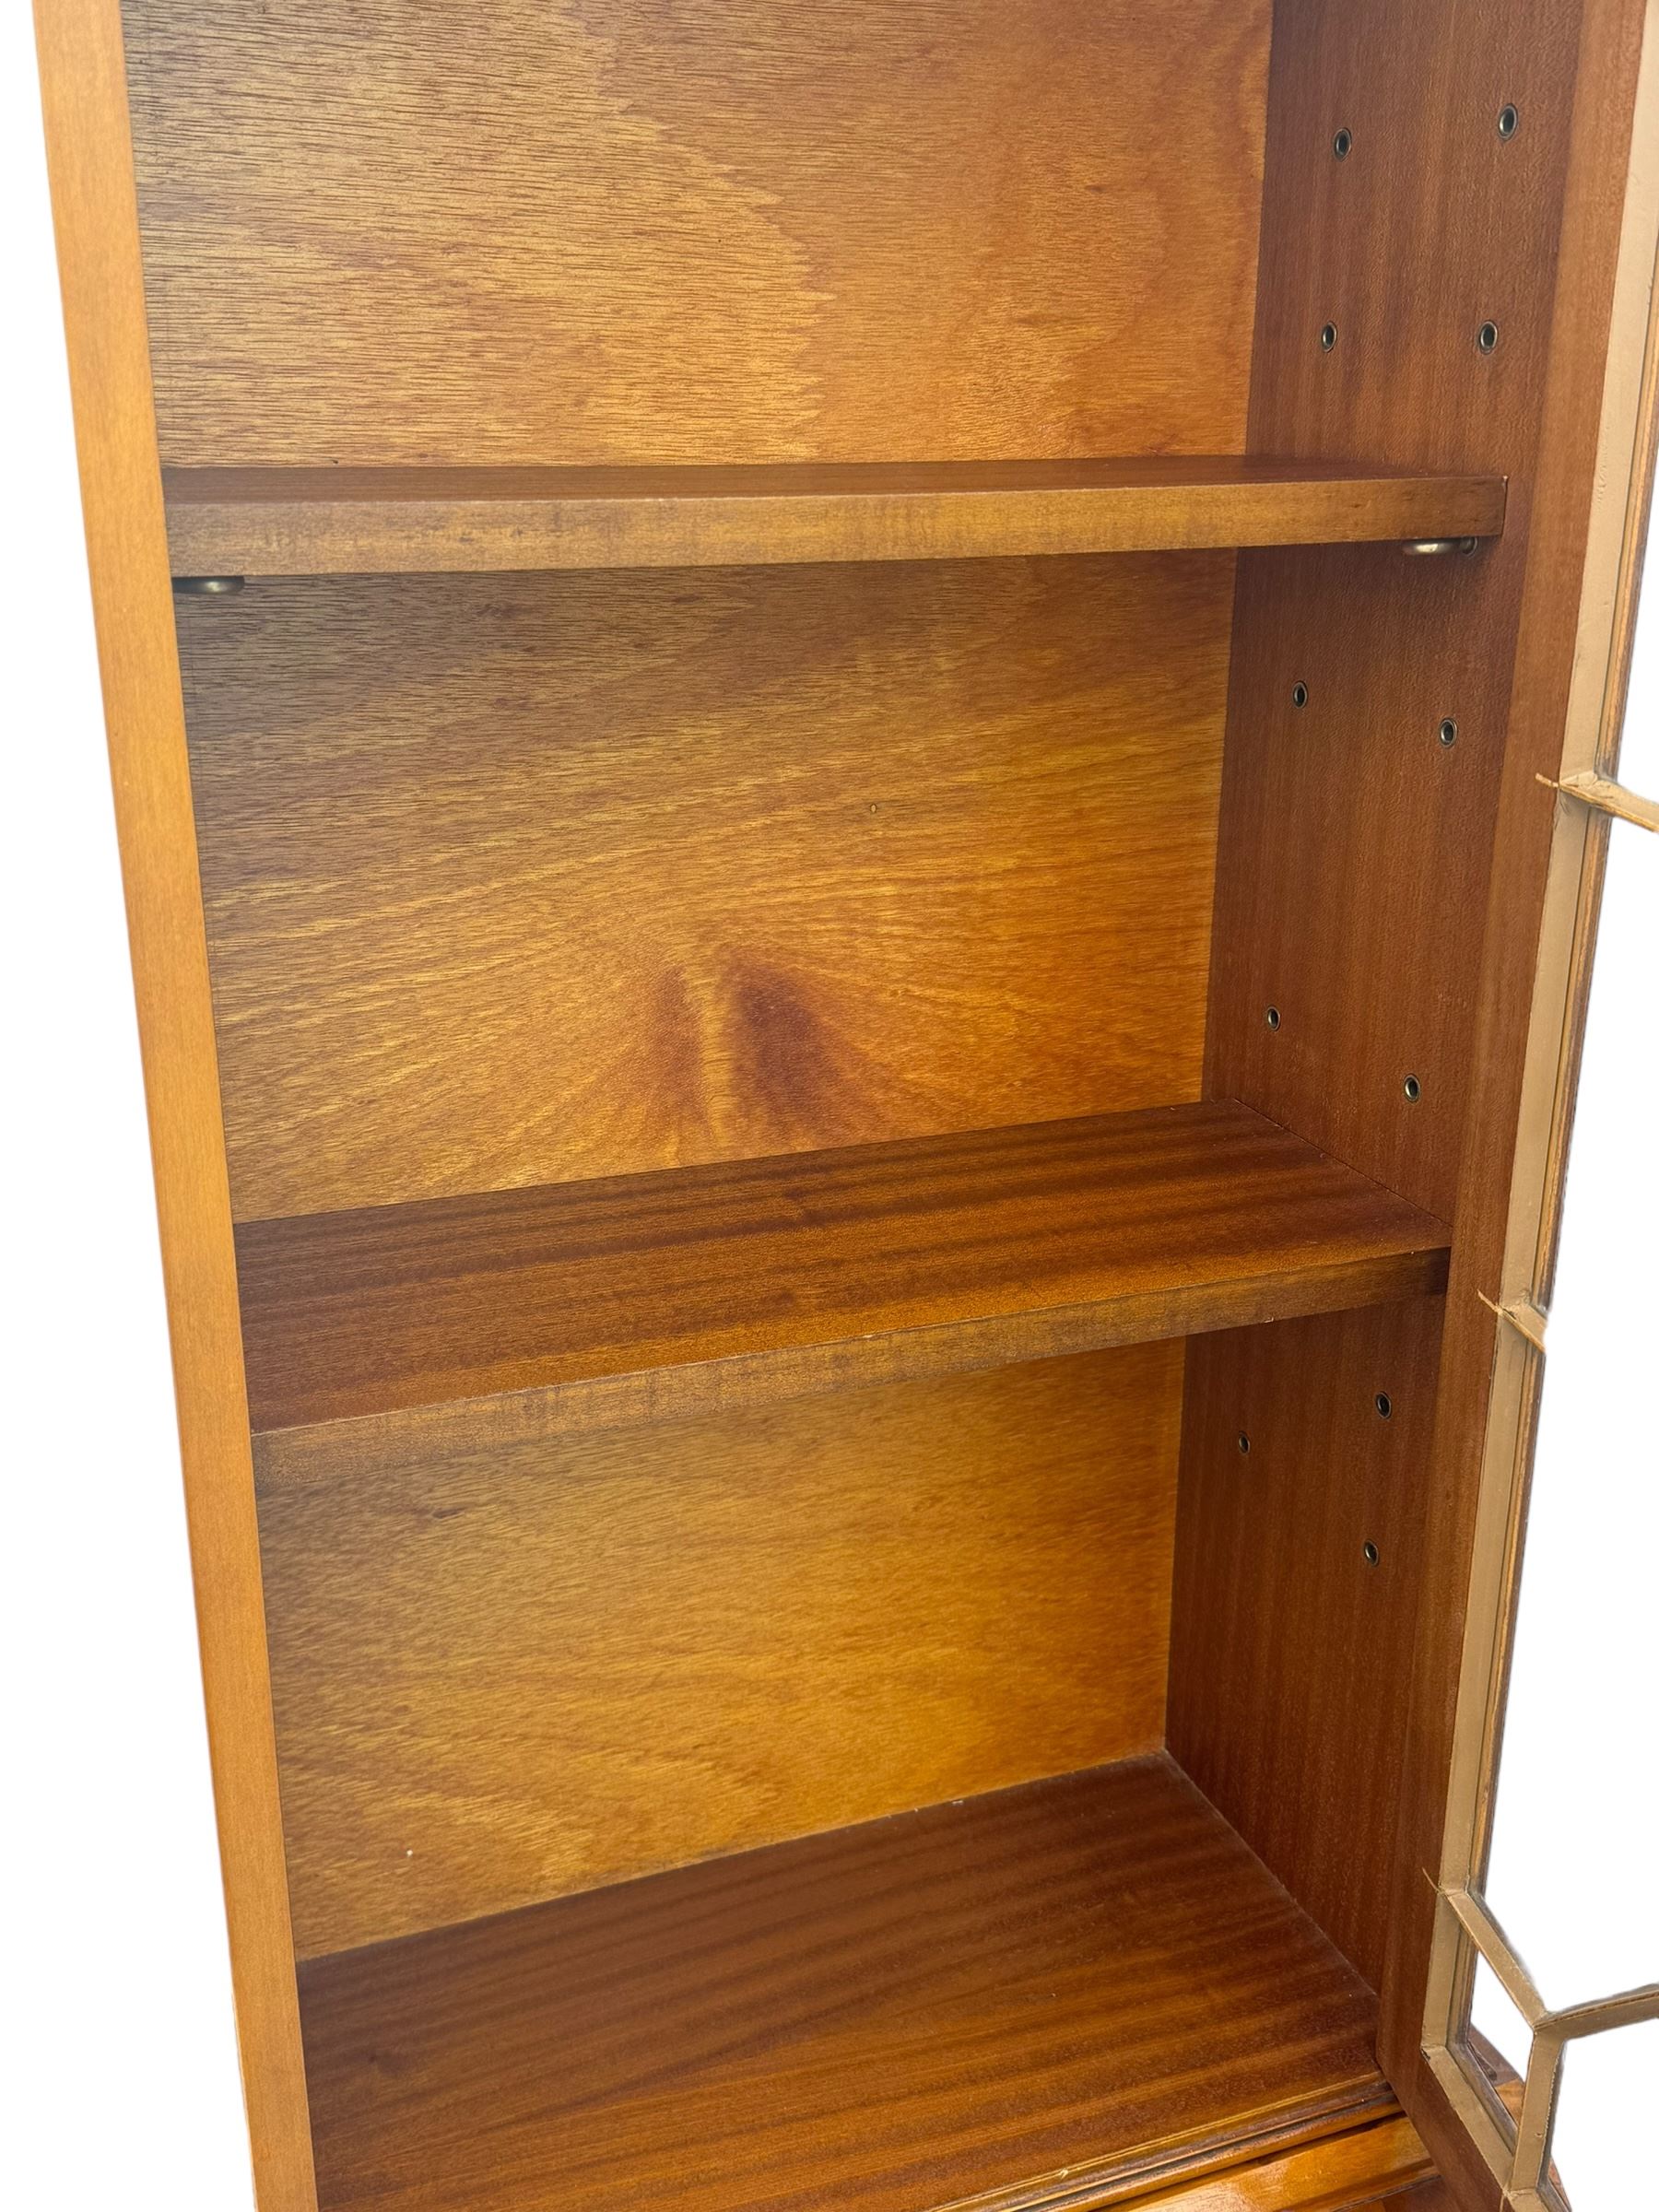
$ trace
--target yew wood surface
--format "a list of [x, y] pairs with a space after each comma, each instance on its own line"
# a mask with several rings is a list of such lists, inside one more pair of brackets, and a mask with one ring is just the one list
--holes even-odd
[[302, 1955], [350, 1947], [689, 1862], [1150, 1751], [1162, 1743], [1183, 1347], [1173, 1341], [932, 1382], [841, 1393], [718, 1418], [479, 1449], [406, 1451], [394, 1464], [263, 1494], [261, 1522], [295, 1935]]
[[980, 460], [1242, 450], [1251, 347], [1270, 0], [1102, 0], [1082, 11], [1070, 0], [827, 0], [806, 8], [763, 0], [488, 0], [460, 9], [366, 0], [344, 18], [333, 1], [132, 0], [128, 12], [163, 456], [169, 463], [340, 465]]
[[660, 1371], [690, 1370], [688, 1393], [717, 1389], [721, 1362], [784, 1360], [791, 1381], [881, 1379], [887, 1363], [918, 1373], [1107, 1346], [1409, 1295], [1443, 1281], [1447, 1236], [1440, 1224], [1244, 1108], [1216, 1103], [329, 1215], [242, 1223], [237, 1236], [253, 1427], [276, 1430], [537, 1392], [555, 1423], [558, 1394], [585, 1383], [629, 1384], [641, 1407]]
[[166, 482], [172, 564], [179, 574], [300, 574], [651, 567], [1109, 553], [1495, 535], [1501, 530], [1506, 489], [1499, 477], [1416, 476], [1219, 458], [1098, 460], [1049, 463], [814, 465], [746, 469], [171, 469]]
[[674, 2212], [908, 2211], [987, 2195], [1006, 2208], [1054, 2201], [1057, 2183], [1153, 2186], [1386, 2114], [1394, 2102], [1371, 2059], [1372, 2001], [1364, 1985], [1174, 1767], [1160, 1757], [920, 1812], [309, 1964], [301, 1983], [322, 2194], [328, 2212], [512, 2212], [630, 2211], [647, 2200]]
[[265, 583], [231, 599], [178, 601], [235, 1206], [242, 1217], [303, 1213], [1136, 1108], [1199, 1096], [1234, 563], [1225, 555], [1142, 559]]

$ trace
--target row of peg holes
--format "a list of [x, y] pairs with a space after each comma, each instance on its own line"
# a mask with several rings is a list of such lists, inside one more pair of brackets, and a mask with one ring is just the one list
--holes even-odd
[[[1456, 743], [1459, 729], [1454, 719], [1447, 716], [1441, 721], [1438, 732], [1440, 744], [1448, 748]], [[1309, 687], [1300, 679], [1292, 688], [1291, 703], [1297, 710], [1304, 709], [1309, 704]], [[1376, 1567], [1380, 1561], [1380, 1549], [1373, 1541], [1367, 1540], [1361, 1547], [1361, 1556], [1367, 1567]], [[1409, 1075], [1403, 1083], [1405, 1097], [1415, 1104], [1421, 1097], [1420, 1079]], [[1378, 1393], [1374, 1401], [1376, 1412], [1383, 1420], [1392, 1418], [1393, 1403], [1387, 1393]], [[1277, 1006], [1269, 1006], [1265, 1011], [1266, 1027], [1276, 1033], [1282, 1026], [1282, 1013]], [[1248, 1455], [1252, 1447], [1248, 1433], [1241, 1431], [1238, 1437], [1238, 1447], [1241, 1455]]]
[[[1456, 720], [1447, 717], [1441, 722], [1438, 734], [1440, 744], [1448, 748], [1455, 744], [1458, 733]], [[1420, 1078], [1409, 1074], [1403, 1081], [1403, 1092], [1409, 1103], [1419, 1102], [1422, 1093]], [[1291, 698], [1292, 705], [1300, 711], [1307, 706], [1310, 695], [1307, 685], [1300, 680], [1292, 688]], [[1269, 1030], [1277, 1032], [1281, 1029], [1283, 1017], [1278, 1006], [1269, 1005], [1265, 1010], [1265, 1023]]]
[[[1519, 109], [1512, 103], [1505, 103], [1499, 112], [1496, 125], [1499, 137], [1505, 142], [1512, 140], [1518, 132], [1520, 121]], [[1337, 130], [1333, 142], [1333, 152], [1337, 160], [1346, 160], [1353, 150], [1354, 135], [1350, 129], [1345, 126]]]
[[[1481, 324], [1476, 335], [1476, 348], [1482, 356], [1489, 356], [1496, 351], [1500, 336], [1500, 325], [1494, 321], [1488, 320]], [[1322, 350], [1328, 354], [1335, 348], [1339, 335], [1338, 325], [1334, 322], [1327, 322], [1321, 329], [1319, 340]]]
[[[1449, 749], [1456, 744], [1459, 733], [1456, 719], [1447, 716], [1440, 721], [1437, 732], [1438, 740], [1442, 747]], [[1307, 707], [1311, 695], [1306, 682], [1299, 681], [1293, 685], [1290, 696], [1293, 707], [1300, 711]]]
[[[1404, 1078], [1402, 1086], [1403, 1093], [1408, 1102], [1414, 1104], [1419, 1102], [1422, 1096], [1422, 1086], [1420, 1078], [1413, 1073]], [[1265, 1011], [1265, 1025], [1270, 1031], [1277, 1033], [1284, 1024], [1281, 1009], [1276, 1005], [1268, 1005]]]
[[[1380, 1548], [1374, 1541], [1367, 1539], [1361, 1546], [1361, 1557], [1366, 1566], [1375, 1568], [1380, 1562]], [[1379, 1392], [1373, 1401], [1378, 1417], [1385, 1420], [1392, 1418], [1394, 1407], [1388, 1393]], [[1241, 1456], [1248, 1456], [1252, 1449], [1251, 1438], [1247, 1432], [1241, 1431], [1236, 1439]]]
[[[1497, 126], [1499, 137], [1507, 142], [1514, 137], [1519, 126], [1519, 111], [1512, 104], [1506, 104], [1500, 112]], [[1488, 320], [1478, 328], [1476, 344], [1479, 352], [1488, 355], [1495, 351], [1500, 335], [1498, 324]], [[1332, 147], [1337, 160], [1346, 160], [1354, 148], [1353, 132], [1345, 127], [1337, 131]], [[1450, 716], [1441, 719], [1436, 735], [1441, 747], [1449, 749], [1457, 743], [1458, 724]], [[1319, 334], [1323, 351], [1334, 351], [1340, 335], [1335, 323], [1327, 323]], [[1389, 1420], [1394, 1412], [1392, 1400], [1387, 1393], [1377, 1393], [1373, 1403], [1379, 1418]], [[1421, 1099], [1420, 1078], [1409, 1075], [1403, 1082], [1404, 1095], [1413, 1104]], [[1292, 688], [1291, 701], [1298, 711], [1306, 708], [1310, 696], [1307, 685], [1300, 680]], [[1375, 1568], [1380, 1562], [1380, 1548], [1369, 1539], [1360, 1547], [1365, 1565]], [[1282, 1013], [1277, 1006], [1268, 1006], [1265, 1016], [1268, 1030], [1277, 1031], [1282, 1026]], [[1238, 1433], [1238, 1452], [1247, 1457], [1252, 1448], [1248, 1432]]]
[[[1520, 123], [1519, 111], [1513, 103], [1506, 103], [1500, 111], [1497, 120], [1497, 135], [1506, 144], [1517, 135]], [[1488, 357], [1497, 349], [1500, 335], [1500, 326], [1495, 321], [1488, 320], [1479, 326], [1476, 337], [1477, 351]], [[1335, 134], [1332, 153], [1338, 161], [1346, 161], [1354, 149], [1354, 133], [1345, 125]], [[1327, 322], [1320, 330], [1319, 340], [1322, 350], [1327, 353], [1333, 352], [1338, 343], [1339, 330], [1335, 322]]]

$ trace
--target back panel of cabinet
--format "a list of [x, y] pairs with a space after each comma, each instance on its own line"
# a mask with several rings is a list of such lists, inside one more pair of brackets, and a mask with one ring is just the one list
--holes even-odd
[[[244, 1222], [1196, 1101], [1201, 1095], [1235, 560], [1221, 554], [673, 572], [258, 580], [239, 598], [180, 601], [180, 632], [234, 1207]], [[282, 10], [129, 0], [126, 15], [163, 460], [177, 465], [750, 462], [1240, 453], [1246, 434], [1270, 7], [1192, 0], [1158, 11], [931, 0], [924, 7], [629, 5]], [[382, 1475], [266, 1484], [262, 1526], [294, 1907], [302, 1951], [335, 1949], [706, 1856], [1122, 1758], [1161, 1743], [1183, 1352], [1171, 1344], [511, 1452], [412, 1452]]]
[[806, 10], [760, 0], [495, 0], [466, 9], [377, 0], [345, 16], [324, 0], [251, 11], [233, 0], [129, 0], [126, 20], [166, 462], [446, 463], [954, 459], [1240, 450], [1245, 429], [1269, 0], [1179, 0], [1150, 14], [1134, 0], [1004, 6], [992, 0], [839, 0]]
[[1233, 562], [1224, 556], [551, 577], [263, 582], [232, 602], [181, 602], [181, 627], [235, 1206], [248, 1219], [1132, 1109], [1199, 1096]]

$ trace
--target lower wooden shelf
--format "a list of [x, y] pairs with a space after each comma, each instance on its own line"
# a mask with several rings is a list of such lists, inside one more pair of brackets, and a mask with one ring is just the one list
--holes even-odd
[[250, 1402], [264, 1480], [282, 1480], [319, 1457], [335, 1468], [376, 1442], [481, 1445], [620, 1420], [688, 1416], [826, 1387], [909, 1379], [1403, 1299], [1443, 1288], [1449, 1241], [1443, 1225], [1239, 1103], [1219, 1101], [241, 1226], [238, 1246]]
[[1169, 1759], [1156, 1756], [712, 1862], [481, 1922], [314, 1961], [301, 1970], [301, 1997], [323, 2212], [911, 2212], [971, 2201], [993, 2212], [1113, 2201], [1356, 2128], [1395, 2109], [1371, 2054], [1374, 2001], [1357, 1975]]

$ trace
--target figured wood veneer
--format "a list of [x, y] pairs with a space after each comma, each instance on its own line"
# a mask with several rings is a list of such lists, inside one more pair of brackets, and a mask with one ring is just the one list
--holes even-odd
[[394, 1464], [262, 1495], [261, 1522], [290, 1881], [300, 1955], [360, 1945], [754, 1846], [1146, 1752], [1162, 1744], [1182, 1347], [1171, 1343], [812, 1399], [719, 1418], [450, 1453], [410, 1451]]
[[748, 1854], [307, 1965], [300, 1984], [324, 2212], [905, 2212], [986, 2196], [1006, 2209], [1053, 2201], [1057, 2177], [1146, 2189], [1388, 2112], [1393, 2100], [1370, 2055], [1373, 2000], [1358, 1977], [1169, 1760], [1157, 1757]]
[[1199, 1095], [1234, 561], [1224, 555], [657, 573], [280, 582], [178, 604], [235, 1205], [241, 1218], [313, 1212], [1143, 1107]]
[[818, 466], [771, 469], [169, 470], [166, 481], [172, 567], [181, 575], [256, 575], [696, 566], [1224, 549], [1250, 546], [1483, 536], [1500, 533], [1507, 493], [1500, 477], [1422, 476], [1236, 460], [1126, 459], [1069, 462]]
[[127, 9], [163, 458], [176, 464], [466, 465], [959, 460], [1241, 450], [1247, 391], [1271, 0], [1101, 0], [1080, 11], [1072, 0], [478, 0], [465, 7], [295, 0], [270, 13], [236, 0], [134, 0]]
[[237, 1240], [253, 1429], [276, 1432], [434, 1411], [441, 1425], [394, 1421], [402, 1439], [441, 1433], [507, 1436], [852, 1382], [949, 1371], [1408, 1296], [1442, 1285], [1448, 1239], [1443, 1227], [1244, 1108], [1221, 1102], [335, 1215], [242, 1223]]

